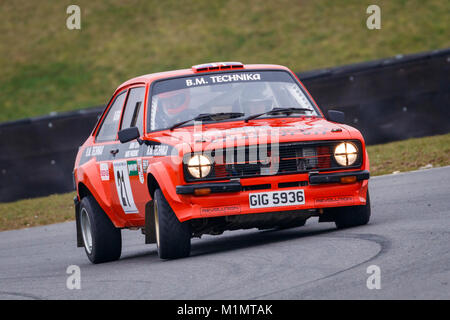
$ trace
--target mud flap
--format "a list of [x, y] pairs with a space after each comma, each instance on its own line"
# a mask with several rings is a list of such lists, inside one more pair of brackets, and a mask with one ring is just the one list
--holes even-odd
[[335, 214], [336, 208], [326, 208], [323, 213], [319, 215], [319, 219], [318, 222], [334, 222], [335, 220]]
[[154, 210], [153, 206], [154, 204], [153, 199], [146, 204], [145, 213], [145, 232], [144, 230], [145, 238], [145, 244], [157, 243], [156, 242], [155, 221], [154, 218]]
[[79, 214], [80, 210], [80, 201], [79, 201], [77, 196], [75, 196], [74, 199], [75, 210], [76, 230], [76, 235], [77, 247], [84, 247], [84, 245], [81, 230], [80, 219]]

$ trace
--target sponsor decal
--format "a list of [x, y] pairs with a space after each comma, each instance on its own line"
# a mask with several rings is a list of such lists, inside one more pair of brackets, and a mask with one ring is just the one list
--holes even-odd
[[125, 158], [133, 157], [137, 157], [139, 153], [139, 149], [134, 149], [136, 150], [130, 150], [125, 152]]
[[114, 178], [117, 192], [120, 204], [126, 214], [138, 213], [138, 211], [134, 201], [133, 195], [129, 178], [129, 172], [128, 167], [126, 161], [118, 161], [113, 163]]
[[189, 87], [195, 85], [195, 86], [208, 84], [209, 82], [204, 79], [206, 78], [201, 77], [199, 78], [195, 78], [186, 80], [186, 86]]
[[136, 149], [140, 147], [138, 146], [140, 146], [138, 142], [131, 142], [129, 146], [129, 149]]
[[332, 205], [337, 204], [348, 203], [352, 204], [353, 202], [353, 197], [351, 196], [337, 196], [333, 197], [321, 198], [315, 200], [315, 204], [320, 205], [320, 204], [325, 205]]
[[118, 111], [115, 111], [113, 119], [114, 123], [115, 122], [120, 120], [121, 112], [121, 110], [116, 110]]
[[102, 181], [108, 181], [110, 180], [109, 169], [108, 163], [101, 163], [99, 164], [100, 170], [100, 176]]
[[206, 85], [212, 83], [212, 84], [232, 82], [258, 81], [262, 80], [261, 79], [261, 73], [231, 73], [229, 74], [215, 75], [198, 77], [186, 79], [186, 87]]
[[151, 121], [150, 128], [153, 130], [156, 126], [156, 111], [158, 104], [159, 99], [157, 96], [153, 96], [151, 100], [152, 100], [150, 116], [151, 117], [150, 120]]
[[135, 160], [131, 161], [127, 161], [128, 172], [129, 176], [138, 176], [138, 166], [137, 161], [133, 161]]
[[144, 182], [144, 176], [143, 163], [142, 159], [137, 159], [137, 166], [139, 178], [140, 183], [143, 184]]
[[149, 146], [148, 146], [146, 155], [149, 156], [166, 156], [168, 153], [168, 145], [151, 145]]
[[240, 205], [231, 205], [229, 206], [213, 207], [201, 208], [201, 213], [202, 215], [213, 216], [217, 216], [233, 214], [240, 213], [241, 211]]
[[149, 165], [149, 161], [146, 159], [144, 159], [143, 162], [143, 171], [146, 172], [147, 172], [147, 170]]
[[235, 74], [228, 74], [212, 76], [210, 77], [213, 83], [229, 82], [242, 81], [257, 81], [261, 80], [261, 75], [258, 73], [241, 73], [243, 74], [237, 73], [233, 73]]
[[98, 156], [102, 155], [104, 148], [104, 146], [93, 146], [92, 149], [91, 156]]
[[85, 155], [86, 157], [97, 156], [102, 155], [104, 148], [104, 146], [93, 146], [91, 147], [87, 147], [86, 150]]

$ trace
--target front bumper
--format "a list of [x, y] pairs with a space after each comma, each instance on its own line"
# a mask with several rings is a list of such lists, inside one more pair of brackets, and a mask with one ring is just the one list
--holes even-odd
[[[229, 215], [271, 212], [305, 210], [344, 206], [362, 205], [366, 204], [366, 196], [369, 176], [369, 172], [365, 170], [334, 173], [317, 173], [277, 176], [271, 176], [225, 182], [190, 184], [176, 187], [176, 194], [182, 201], [175, 204], [174, 210], [181, 222], [191, 219]], [[249, 194], [257, 192], [285, 191], [303, 189], [305, 196], [305, 203], [301, 205], [279, 207], [255, 208], [249, 208]], [[194, 191], [199, 189], [211, 189], [208, 195], [196, 196]], [[351, 183], [341, 183], [342, 177], [354, 177]]]
[[[205, 183], [185, 185], [176, 187], [176, 193], [182, 195], [195, 194], [195, 190], [206, 189], [210, 189], [210, 193], [222, 193], [239, 192], [243, 190], [243, 188], [240, 181], [229, 181], [231, 182], [211, 183]], [[315, 173], [310, 173], [308, 181], [310, 185], [315, 185], [331, 183], [340, 183], [342, 178], [347, 177], [355, 177], [355, 181], [368, 180], [370, 176], [369, 171], [365, 170], [361, 171], [347, 172], [329, 173], [325, 174]]]
[[232, 182], [212, 183], [205, 183], [188, 185], [178, 186], [176, 188], [176, 193], [179, 194], [186, 195], [191, 194], [195, 194], [195, 190], [206, 189], [210, 189], [211, 193], [221, 193], [238, 192], [242, 191], [242, 186], [240, 181], [230, 181]]
[[370, 176], [370, 171], [364, 170], [362, 171], [346, 172], [330, 173], [326, 174], [312, 173], [309, 176], [309, 183], [313, 185], [323, 184], [330, 183], [340, 183], [342, 178], [349, 177], [355, 177], [355, 181], [359, 181], [368, 180]]

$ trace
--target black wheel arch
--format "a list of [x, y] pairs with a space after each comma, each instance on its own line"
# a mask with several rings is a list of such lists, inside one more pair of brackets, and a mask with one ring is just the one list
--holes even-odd
[[145, 243], [147, 244], [156, 243], [156, 235], [154, 215], [154, 201], [153, 201], [155, 190], [160, 189], [159, 183], [154, 176], [150, 173], [148, 173], [147, 178], [147, 183], [149, 194], [152, 199], [146, 204], [145, 211], [145, 227], [144, 231], [145, 237]]
[[74, 201], [75, 207], [75, 211], [76, 233], [76, 237], [77, 247], [84, 247], [83, 239], [82, 234], [80, 222], [80, 203], [83, 198], [89, 196], [93, 196], [92, 194], [86, 185], [79, 181], [78, 185], [78, 189], [77, 196], [75, 196]]

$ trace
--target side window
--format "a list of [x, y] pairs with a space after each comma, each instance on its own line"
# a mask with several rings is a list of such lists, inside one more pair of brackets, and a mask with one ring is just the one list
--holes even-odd
[[138, 88], [133, 88], [129, 90], [129, 92], [126, 104], [123, 118], [122, 122], [121, 129], [124, 129], [135, 126], [139, 128], [139, 132], [143, 134], [143, 113], [144, 105], [143, 105], [145, 94], [145, 87], [136, 87]]
[[117, 96], [109, 109], [107, 114], [103, 121], [99, 130], [96, 138], [96, 142], [102, 142], [115, 140], [118, 129], [118, 126], [120, 121], [122, 108], [126, 95], [125, 91]]

